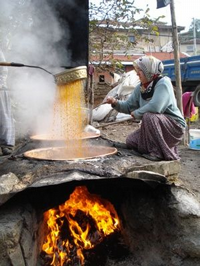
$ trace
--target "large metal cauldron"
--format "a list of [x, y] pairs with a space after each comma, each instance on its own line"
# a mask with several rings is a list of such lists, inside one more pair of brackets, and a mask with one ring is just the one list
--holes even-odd
[[[53, 145], [50, 147], [41, 148], [28, 151], [24, 153], [24, 157], [31, 158], [42, 160], [64, 160], [68, 161], [75, 160], [82, 160], [96, 158], [100, 158], [105, 156], [112, 155], [117, 153], [117, 149], [112, 147], [91, 145], [85, 141], [91, 138], [96, 138], [100, 136], [100, 134], [93, 132], [83, 132], [78, 138], [74, 136], [70, 139], [65, 139], [65, 137], [61, 137], [48, 135], [39, 135], [31, 136], [32, 140], [47, 141], [48, 144], [54, 141], [59, 145], [56, 147], [52, 147], [56, 145]], [[79, 80], [83, 80], [87, 78], [87, 67], [83, 66], [78, 67], [67, 70], [55, 75], [55, 80], [57, 85], [60, 86], [67, 84], [70, 86], [70, 83], [74, 84], [73, 83]]]

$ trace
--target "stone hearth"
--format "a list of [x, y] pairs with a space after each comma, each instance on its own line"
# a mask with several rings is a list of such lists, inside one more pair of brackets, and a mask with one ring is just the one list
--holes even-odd
[[47, 210], [64, 202], [77, 185], [86, 185], [89, 191], [109, 200], [115, 207], [122, 223], [122, 230], [117, 238], [118, 247], [108, 240], [106, 244], [88, 253], [86, 265], [94, 265], [94, 260], [99, 262], [98, 266], [102, 265], [137, 266], [159, 266], [163, 265], [184, 266], [196, 266], [200, 264], [200, 252], [199, 243], [200, 227], [199, 223], [200, 207], [191, 193], [180, 186], [178, 178], [180, 167], [179, 162], [175, 161], [152, 162], [140, 157], [136, 156], [130, 151], [122, 148], [119, 143], [115, 143], [102, 138], [89, 141], [94, 145], [116, 146], [119, 152], [112, 156], [82, 161], [41, 161], [24, 158], [23, 153], [28, 150], [49, 145], [50, 144], [28, 141], [20, 145], [13, 156], [1, 161], [0, 176], [0, 201], [1, 205], [0, 214], [0, 245], [1, 251], [0, 256], [1, 266], [41, 266], [40, 253], [44, 230], [43, 213]]

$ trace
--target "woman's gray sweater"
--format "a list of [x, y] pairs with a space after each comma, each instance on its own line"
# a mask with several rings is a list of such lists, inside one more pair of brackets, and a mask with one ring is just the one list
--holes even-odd
[[118, 101], [114, 107], [118, 112], [130, 114], [132, 111], [135, 118], [141, 120], [144, 114], [148, 112], [152, 113], [163, 114], [170, 117], [175, 120], [184, 127], [186, 127], [186, 122], [177, 105], [176, 99], [174, 93], [173, 87], [171, 81], [168, 77], [164, 77], [159, 80], [155, 86], [153, 95], [151, 99], [145, 100], [141, 97], [140, 84], [135, 88], [129, 98], [125, 101]]

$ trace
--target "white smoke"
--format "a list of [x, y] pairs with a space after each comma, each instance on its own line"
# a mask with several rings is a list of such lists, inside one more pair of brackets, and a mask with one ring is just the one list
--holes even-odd
[[25, 134], [28, 132], [35, 133], [39, 128], [41, 132], [48, 124], [48, 120], [52, 111], [55, 94], [56, 86], [53, 75], [64, 70], [58, 66], [71, 64], [70, 53], [65, 47], [60, 47], [59, 41], [65, 38], [65, 45], [70, 39], [70, 34], [65, 25], [65, 29], [63, 30], [56, 17], [53, 10], [48, 4], [47, 0], [10, 0], [8, 1], [0, 0], [0, 44], [4, 52], [7, 62], [21, 63], [25, 65], [32, 65], [41, 67], [52, 73], [52, 75], [40, 69], [24, 67], [8, 67], [9, 72], [8, 83], [8, 87], [11, 91], [13, 101], [14, 115], [16, 122], [16, 130], [18, 135]]

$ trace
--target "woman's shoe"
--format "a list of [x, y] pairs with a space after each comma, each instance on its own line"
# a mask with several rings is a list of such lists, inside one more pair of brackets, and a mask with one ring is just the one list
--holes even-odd
[[13, 150], [13, 148], [11, 147], [1, 147], [2, 153], [4, 155], [8, 155], [12, 154]]

